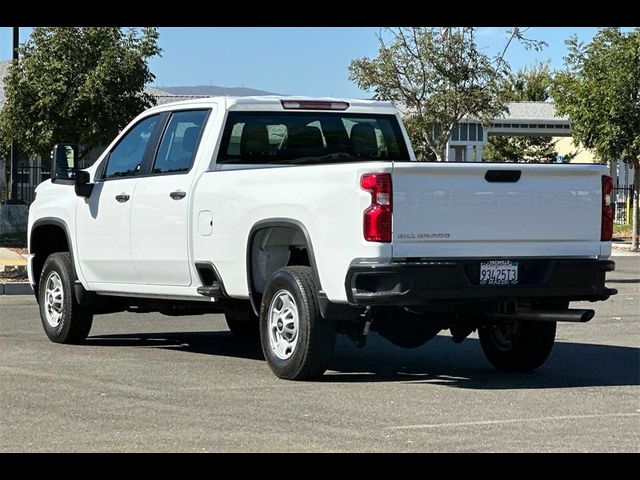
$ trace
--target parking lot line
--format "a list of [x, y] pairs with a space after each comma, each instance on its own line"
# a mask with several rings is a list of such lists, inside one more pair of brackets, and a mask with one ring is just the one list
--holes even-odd
[[527, 418], [505, 419], [480, 421], [447, 423], [392, 426], [388, 429], [397, 430], [425, 429], [432, 428], [457, 427], [492, 425], [497, 425], [514, 423], [531, 422], [551, 421], [560, 420], [574, 420], [613, 417], [635, 417], [640, 416], [640, 413], [635, 413], [620, 413], [598, 414], [576, 415], [555, 416]]

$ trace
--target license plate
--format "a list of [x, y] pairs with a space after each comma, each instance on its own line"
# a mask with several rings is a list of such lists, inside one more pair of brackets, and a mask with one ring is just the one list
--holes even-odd
[[513, 261], [497, 261], [481, 262], [480, 267], [480, 285], [499, 285], [518, 284], [518, 263]]

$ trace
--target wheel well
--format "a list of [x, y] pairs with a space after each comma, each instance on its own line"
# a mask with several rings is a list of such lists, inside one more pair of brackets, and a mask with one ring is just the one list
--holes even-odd
[[60, 225], [46, 224], [44, 225], [36, 226], [31, 233], [30, 246], [30, 253], [34, 255], [33, 262], [33, 272], [35, 287], [36, 296], [37, 294], [39, 280], [44, 263], [49, 255], [56, 252], [71, 252], [66, 231]]
[[250, 283], [253, 293], [263, 294], [267, 281], [275, 271], [282, 267], [295, 265], [304, 266], [312, 266], [310, 259], [311, 254], [304, 234], [301, 229], [295, 227], [281, 226], [273, 226], [260, 229], [254, 232], [249, 250], [250, 254], [249, 265]]

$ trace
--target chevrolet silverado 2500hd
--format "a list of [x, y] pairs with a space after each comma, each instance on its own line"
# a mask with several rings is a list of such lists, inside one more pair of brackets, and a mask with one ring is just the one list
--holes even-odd
[[370, 329], [402, 347], [418, 347], [446, 328], [457, 343], [477, 329], [486, 357], [497, 369], [528, 370], [541, 366], [552, 350], [557, 321], [589, 321], [594, 310], [568, 308], [571, 301], [601, 301], [617, 292], [605, 286], [605, 273], [615, 268], [610, 260], [612, 225], [610, 202], [611, 181], [602, 165], [555, 165], [417, 162], [399, 115], [391, 103], [377, 101], [265, 97], [197, 99], [151, 108], [132, 120], [90, 169], [77, 169], [75, 145], [55, 145], [51, 180], [40, 184], [29, 214], [29, 278], [38, 300], [43, 328], [52, 342], [79, 343], [88, 336], [94, 314], [122, 311], [142, 312], [157, 311], [169, 315], [224, 313], [230, 330], [238, 336], [259, 335], [269, 367], [282, 379], [304, 379], [322, 375], [332, 360], [336, 334], [343, 333], [362, 345]]

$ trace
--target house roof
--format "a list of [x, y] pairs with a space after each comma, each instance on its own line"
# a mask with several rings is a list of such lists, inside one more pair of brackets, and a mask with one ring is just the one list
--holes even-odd
[[[553, 103], [532, 101], [521, 101], [519, 102], [511, 102], [507, 103], [508, 112], [500, 116], [494, 118], [494, 120], [500, 120], [521, 121], [525, 123], [529, 121], [558, 123], [568, 123], [570, 119], [566, 116], [557, 116], [555, 105]], [[405, 107], [398, 104], [397, 107], [401, 114], [406, 115], [409, 110]], [[468, 120], [478, 120], [471, 116], [463, 117]]]
[[162, 105], [173, 102], [192, 99], [199, 98], [206, 98], [206, 96], [198, 95], [181, 95], [175, 94], [158, 89], [154, 87], [145, 87], [144, 92], [150, 94], [156, 98], [157, 105]]
[[520, 120], [527, 121], [531, 120], [540, 121], [569, 121], [568, 117], [564, 116], [557, 116], [554, 103], [527, 101], [523, 101], [521, 102], [509, 102], [507, 105], [508, 109], [508, 113], [497, 118], [504, 120]]

